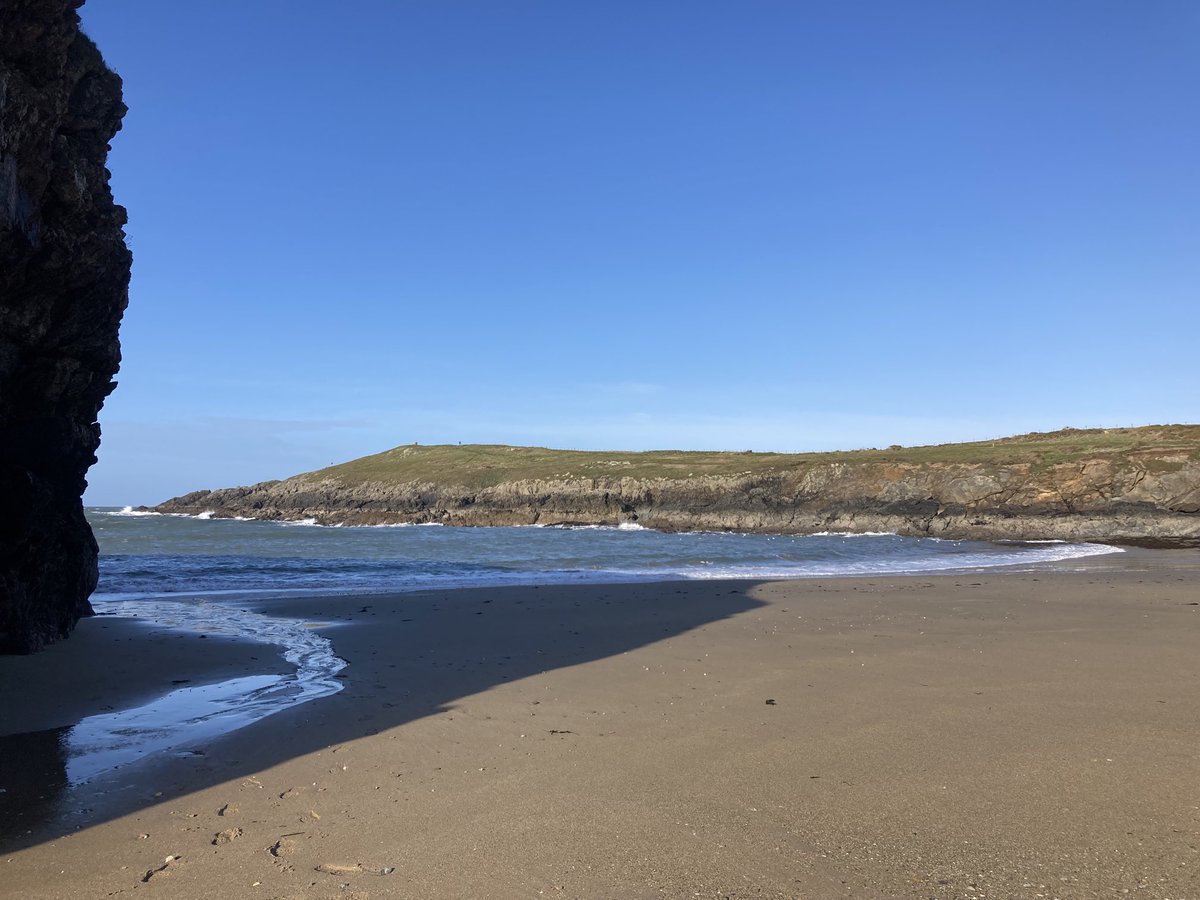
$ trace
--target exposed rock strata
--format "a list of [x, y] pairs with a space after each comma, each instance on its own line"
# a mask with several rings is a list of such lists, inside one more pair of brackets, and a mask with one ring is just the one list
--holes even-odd
[[97, 581], [97, 546], [83, 515], [81, 497], [100, 437], [97, 417], [119, 365], [118, 326], [126, 305], [131, 258], [124, 242], [125, 211], [113, 203], [105, 163], [110, 141], [124, 116], [120, 79], [106, 67], [96, 46], [79, 32], [78, 0], [0, 0], [0, 511], [0, 652], [28, 652], [66, 635], [80, 617], [91, 613], [88, 598]]
[[787, 533], [890, 531], [908, 535], [995, 540], [1057, 539], [1200, 546], [1200, 460], [1184, 453], [1146, 457], [1102, 458], [1043, 468], [1028, 464], [910, 463], [814, 463], [760, 474], [657, 479], [587, 478], [510, 481], [474, 490], [452, 484], [363, 482], [351, 485], [322, 472], [245, 487], [191, 493], [157, 506], [157, 511], [288, 520], [311, 518], [322, 524], [442, 523], [447, 525], [614, 524], [630, 522], [661, 530], [722, 530]]

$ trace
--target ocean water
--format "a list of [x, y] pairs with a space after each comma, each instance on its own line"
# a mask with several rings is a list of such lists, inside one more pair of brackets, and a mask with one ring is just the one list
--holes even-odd
[[663, 533], [635, 527], [511, 527], [459, 528], [432, 526], [321, 527], [309, 522], [286, 523], [138, 513], [126, 508], [91, 508], [87, 511], [102, 552], [97, 601], [169, 595], [254, 591], [273, 592], [312, 591], [365, 592], [487, 585], [729, 578], [785, 578], [928, 573], [1042, 563], [1116, 552], [1115, 548], [1095, 544], [1039, 543], [995, 543], [904, 537], [891, 534], [790, 536], [723, 533]]

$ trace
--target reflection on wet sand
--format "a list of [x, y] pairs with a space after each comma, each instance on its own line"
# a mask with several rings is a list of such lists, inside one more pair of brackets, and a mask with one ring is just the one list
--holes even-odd
[[272, 617], [203, 600], [188, 603], [154, 600], [125, 600], [96, 603], [100, 614], [136, 618], [158, 626], [274, 644], [281, 648], [284, 659], [296, 668], [291, 673], [249, 675], [208, 684], [178, 688], [145, 704], [84, 717], [75, 725], [0, 737], [0, 799], [10, 812], [0, 820], [0, 841], [6, 841], [53, 822], [60, 813], [77, 813], [70, 790], [156, 754], [174, 751], [176, 756], [204, 756], [200, 745], [287, 708], [340, 691], [345, 683], [336, 676], [347, 664], [334, 654], [331, 643], [304, 621]]

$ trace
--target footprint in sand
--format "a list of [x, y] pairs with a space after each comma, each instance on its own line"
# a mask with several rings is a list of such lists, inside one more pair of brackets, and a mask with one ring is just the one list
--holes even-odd
[[296, 850], [296, 843], [288, 836], [284, 836], [268, 849], [273, 859], [273, 863], [282, 873], [290, 873], [294, 871], [294, 866], [290, 863], [290, 858]]
[[233, 827], [215, 834], [211, 843], [215, 846], [219, 846], [230, 843], [244, 834], [243, 828], [238, 827]]

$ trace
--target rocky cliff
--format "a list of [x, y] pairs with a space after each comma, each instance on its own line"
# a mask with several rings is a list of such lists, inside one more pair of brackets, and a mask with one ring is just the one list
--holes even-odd
[[95, 45], [79, 31], [78, 0], [0, 0], [0, 511], [0, 652], [28, 652], [66, 635], [80, 617], [90, 612], [88, 598], [97, 580], [97, 546], [83, 515], [81, 497], [100, 437], [97, 417], [119, 365], [118, 326], [126, 305], [131, 259], [124, 242], [125, 211], [113, 203], [104, 162], [125, 111], [119, 78], [106, 67]]
[[949, 538], [1094, 540], [1172, 546], [1200, 546], [1200, 426], [1173, 426], [1103, 431], [1072, 430], [972, 444], [821, 454], [589, 453], [513, 447], [404, 447], [324, 470], [252, 486], [191, 493], [155, 507], [162, 512], [277, 519], [313, 519], [322, 524], [440, 523], [449, 525], [608, 524], [631, 522], [661, 530], [726, 530], [763, 532], [880, 531]]

